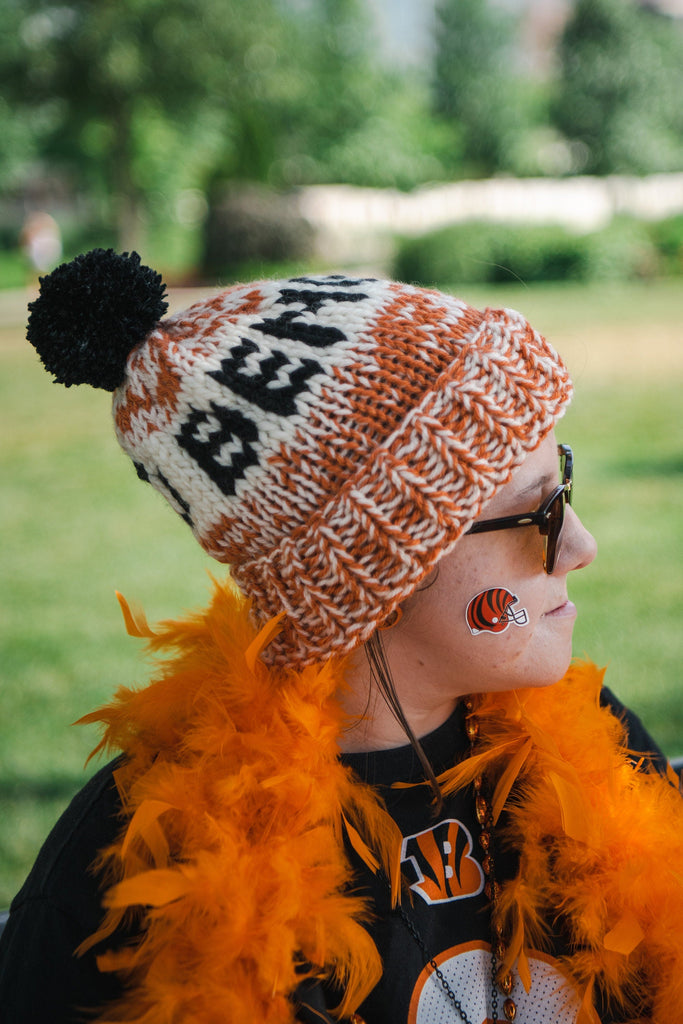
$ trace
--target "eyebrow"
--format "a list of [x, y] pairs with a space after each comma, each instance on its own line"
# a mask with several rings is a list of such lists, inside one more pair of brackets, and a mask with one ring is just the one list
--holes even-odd
[[517, 492], [517, 496], [521, 498], [529, 494], [535, 493], [547, 486], [557, 482], [557, 478], [556, 474], [548, 472], [537, 478], [521, 489]]

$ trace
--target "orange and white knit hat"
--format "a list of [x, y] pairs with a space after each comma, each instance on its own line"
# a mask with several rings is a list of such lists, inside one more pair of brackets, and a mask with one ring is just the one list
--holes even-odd
[[28, 334], [48, 369], [64, 384], [85, 382], [112, 390], [116, 435], [141, 476], [164, 495], [212, 557], [226, 563], [262, 621], [284, 610], [283, 631], [269, 649], [271, 661], [303, 664], [346, 652], [365, 640], [453, 546], [485, 504], [562, 416], [572, 394], [569, 376], [557, 354], [520, 314], [509, 310], [477, 310], [445, 294], [372, 278], [330, 275], [236, 285], [165, 320], [164, 284], [137, 256], [98, 250], [59, 268], [41, 282], [41, 295], [31, 306]]

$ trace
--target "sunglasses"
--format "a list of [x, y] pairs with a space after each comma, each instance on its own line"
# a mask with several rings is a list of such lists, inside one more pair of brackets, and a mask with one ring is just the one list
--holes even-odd
[[562, 484], [556, 487], [540, 506], [537, 511], [485, 520], [474, 523], [466, 533], [475, 534], [526, 526], [537, 526], [544, 539], [544, 550], [543, 561], [546, 574], [552, 574], [561, 545], [565, 508], [566, 503], [571, 504], [571, 497], [573, 478], [573, 454], [570, 446], [562, 444], [558, 446]]

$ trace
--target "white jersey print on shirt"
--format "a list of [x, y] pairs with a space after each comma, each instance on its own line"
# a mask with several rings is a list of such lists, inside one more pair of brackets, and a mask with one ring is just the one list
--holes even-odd
[[[580, 1006], [577, 994], [552, 958], [540, 952], [535, 952], [528, 957], [532, 984], [528, 995], [518, 977], [510, 994], [517, 1008], [516, 1019], [528, 1024], [575, 1024]], [[434, 959], [472, 1024], [493, 1024], [490, 947], [474, 942], [460, 945], [445, 951]], [[413, 992], [407, 1024], [452, 1024], [454, 1015], [452, 1003], [432, 968], [427, 966], [421, 974]], [[503, 1004], [506, 997], [499, 993], [498, 1019], [504, 1019]]]

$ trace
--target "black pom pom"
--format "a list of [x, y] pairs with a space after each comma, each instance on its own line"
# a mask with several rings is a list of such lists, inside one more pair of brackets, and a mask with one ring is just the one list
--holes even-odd
[[46, 369], [53, 374], [56, 381], [67, 386], [84, 383], [109, 391], [115, 390], [124, 380], [127, 356], [153, 329], [168, 309], [165, 299], [165, 287], [159, 274], [142, 264], [137, 252], [118, 254], [111, 250], [96, 249], [60, 266], [41, 280], [40, 295], [29, 307], [27, 338], [37, 350]]

